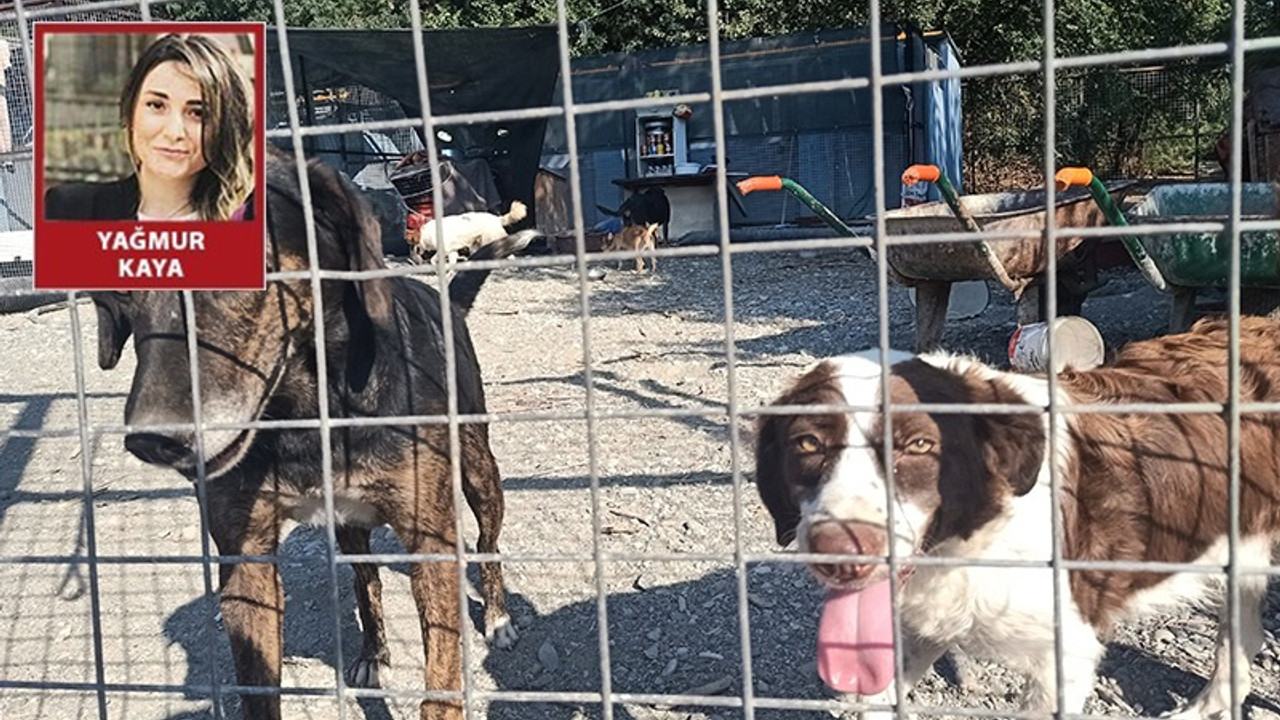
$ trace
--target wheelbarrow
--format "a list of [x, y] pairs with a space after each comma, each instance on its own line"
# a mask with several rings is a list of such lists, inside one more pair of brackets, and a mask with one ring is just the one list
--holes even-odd
[[[1223, 288], [1227, 287], [1232, 248], [1231, 233], [1187, 230], [1155, 235], [1123, 237], [1125, 247], [1146, 280], [1158, 290], [1173, 295], [1169, 326], [1175, 333], [1188, 327], [1194, 313], [1196, 294], [1206, 288]], [[1087, 168], [1072, 167], [1059, 170], [1056, 180], [1059, 187], [1086, 187], [1113, 225], [1120, 227], [1143, 224], [1226, 222], [1230, 215], [1231, 187], [1225, 183], [1205, 183], [1157, 185], [1126, 214], [1121, 212], [1103, 185]], [[1242, 302], [1247, 306], [1264, 303], [1274, 307], [1280, 288], [1280, 233], [1273, 230], [1243, 232], [1240, 236], [1240, 249]], [[1280, 200], [1272, 183], [1244, 183], [1241, 187], [1241, 211], [1243, 220], [1269, 220], [1277, 217]]]
[[[1045, 242], [1033, 236], [1008, 239], [981, 239], [974, 241], [889, 246], [888, 252], [889, 274], [897, 283], [916, 289], [915, 349], [920, 352], [938, 346], [944, 329], [954, 282], [995, 280], [1019, 299], [1019, 323], [1040, 319], [1040, 287], [1032, 282], [1045, 271]], [[1043, 190], [958, 196], [949, 180], [935, 166], [915, 165], [903, 172], [903, 183], [935, 182], [946, 200], [888, 211], [885, 215], [889, 235], [919, 235], [952, 233], [957, 230], [1043, 232], [1046, 196]], [[775, 176], [745, 178], [736, 185], [742, 195], [761, 190], [788, 190], [842, 236], [853, 236], [855, 231], [792, 179]], [[1087, 192], [1078, 189], [1057, 195], [1055, 221], [1059, 227], [1105, 226], [1107, 220]], [[1072, 267], [1073, 254], [1084, 242], [1080, 237], [1059, 236], [1056, 251], [1063, 268]], [[1108, 190], [1119, 195], [1133, 183], [1112, 183]]]
[[[916, 289], [916, 351], [936, 347], [944, 329], [952, 282], [974, 280], [995, 280], [1008, 290], [1017, 300], [1019, 325], [1041, 319], [1041, 286], [1036, 280], [1043, 275], [1047, 264], [1046, 245], [1039, 235], [1045, 229], [1046, 197], [1044, 189], [958, 196], [948, 179], [935, 166], [915, 165], [903, 172], [902, 183], [934, 182], [945, 200], [885, 212], [886, 228], [890, 235], [923, 235], [956, 232], [957, 225], [970, 232], [1019, 232], [1024, 237], [983, 239], [967, 242], [891, 245], [888, 259], [900, 280]], [[1078, 189], [1058, 194], [1055, 199], [1055, 226], [1076, 228], [1106, 225], [1106, 217], [1085, 191]], [[1072, 271], [1082, 266], [1092, 245], [1079, 236], [1059, 235], [1055, 247], [1059, 271]], [[1081, 298], [1091, 287], [1087, 282], [1071, 283], [1059, 282], [1060, 287]], [[1112, 183], [1107, 190], [1122, 195], [1133, 183]]]

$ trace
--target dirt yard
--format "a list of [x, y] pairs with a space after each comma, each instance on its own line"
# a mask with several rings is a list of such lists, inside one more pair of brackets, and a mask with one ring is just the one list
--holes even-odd
[[[691, 414], [600, 421], [591, 435], [583, 420], [500, 422], [492, 426], [494, 449], [504, 475], [508, 507], [502, 545], [505, 552], [588, 555], [593, 548], [588, 450], [595, 448], [604, 551], [658, 554], [724, 553], [725, 561], [610, 561], [605, 568], [612, 690], [624, 693], [702, 693], [729, 697], [741, 692], [742, 668], [735, 571], [731, 559], [737, 531], [748, 553], [775, 553], [770, 522], [754, 494], [749, 420], [732, 432], [724, 412], [728, 391], [721, 260], [706, 258], [664, 259], [656, 277], [615, 270], [591, 285], [589, 333], [597, 409], [687, 411]], [[72, 315], [65, 309], [0, 316], [0, 556], [31, 560], [0, 563], [0, 678], [34, 684], [95, 682], [94, 637], [87, 565], [65, 559], [88, 554], [81, 525], [84, 498]], [[207, 693], [180, 687], [233, 681], [226, 637], [212, 626], [203, 565], [162, 559], [201, 553], [199, 514], [190, 485], [177, 474], [143, 465], [123, 450], [122, 436], [90, 434], [95, 552], [104, 557], [140, 559], [98, 566], [100, 614], [109, 717], [130, 720], [191, 720], [216, 716]], [[859, 253], [791, 253], [737, 255], [733, 263], [737, 402], [744, 409], [770, 400], [799, 369], [817, 357], [872, 347], [877, 339], [875, 267]], [[583, 333], [576, 275], [568, 268], [505, 270], [493, 275], [470, 319], [494, 413], [581, 413], [585, 403]], [[508, 561], [510, 603], [523, 637], [512, 651], [489, 651], [480, 639], [478, 601], [472, 599], [469, 682], [475, 690], [597, 692], [601, 689], [594, 565], [577, 561]], [[1107, 656], [1090, 712], [1159, 714], [1199, 688], [1211, 661], [1214, 621], [1204, 613], [1191, 612], [1125, 629]], [[757, 697], [827, 700], [812, 663], [819, 593], [802, 567], [767, 561], [747, 567], [752, 675]], [[285, 683], [288, 688], [333, 687], [335, 644], [322, 530], [296, 527], [282, 545], [287, 596]], [[1115, 278], [1087, 302], [1083, 313], [1100, 327], [1109, 346], [1162, 331], [1168, 301], [1127, 275]], [[976, 708], [1013, 708], [1019, 684], [1003, 670], [961, 658], [945, 659], [917, 693], [918, 702]], [[421, 689], [422, 648], [404, 566], [390, 566], [383, 572], [394, 667], [392, 689]], [[132, 369], [132, 350], [112, 373], [97, 369], [93, 308], [78, 306], [89, 422], [120, 424]], [[99, 717], [92, 690], [0, 690], [0, 719], [65, 720]], [[1014, 323], [1009, 297], [996, 291], [983, 316], [948, 326], [946, 345], [1000, 361]], [[476, 700], [474, 718], [600, 718], [600, 705], [570, 702], [535, 704]], [[625, 720], [740, 719], [740, 709], [616, 703], [613, 717]], [[1254, 670], [1253, 718], [1275, 716], [1278, 692], [1276, 646], [1271, 642]], [[347, 718], [417, 718], [414, 700], [350, 700]], [[342, 648], [349, 659], [360, 647], [348, 569], [341, 568]], [[339, 718], [333, 697], [285, 697], [286, 718]], [[891, 289], [891, 336], [896, 346], [910, 346], [912, 310], [904, 290]], [[827, 710], [758, 710], [757, 718], [831, 718]], [[741, 528], [734, 528], [734, 458], [744, 474]], [[378, 531], [374, 551], [397, 552], [391, 533]], [[225, 717], [240, 717], [235, 699], [227, 699]]]

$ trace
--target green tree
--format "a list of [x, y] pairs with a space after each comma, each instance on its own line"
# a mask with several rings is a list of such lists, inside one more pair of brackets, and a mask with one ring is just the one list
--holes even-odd
[[[1122, 159], [1144, 158], [1154, 152], [1141, 146], [1141, 139], [1152, 133], [1189, 134], [1183, 104], [1165, 108], [1113, 68], [1058, 71], [1058, 137], [1054, 148], [1070, 161], [1097, 164], [1117, 173], [1129, 171]], [[1060, 0], [1056, 3], [1055, 51], [1060, 57], [1226, 41], [1230, 38], [1233, 0]], [[998, 178], [1011, 183], [1037, 182], [1044, 143], [1044, 74], [1033, 72], [969, 79], [964, 87], [966, 148], [969, 177]], [[972, 66], [1041, 60], [1044, 47], [1042, 0], [883, 0], [881, 15], [886, 20], [949, 32], [965, 65]], [[708, 30], [705, 0], [669, 0], [660, 4], [635, 0], [567, 0], [570, 51], [577, 56], [707, 42]], [[846, 0], [722, 0], [717, 7], [721, 37], [727, 40], [867, 25], [868, 6]], [[423, 0], [422, 21], [426, 28], [483, 27], [555, 24], [554, 0]], [[286, 0], [286, 23], [292, 27], [408, 28], [409, 0]], [[272, 0], [195, 0], [175, 8], [158, 8], [178, 19], [274, 21]], [[1178, 91], [1196, 97], [1196, 122], [1225, 128], [1230, 96], [1223, 92], [1221, 74], [1191, 72]], [[1246, 15], [1249, 37], [1280, 34], [1280, 0], [1247, 0]], [[1250, 54], [1250, 69], [1280, 64], [1280, 50]], [[1194, 152], [1164, 149], [1154, 155]]]

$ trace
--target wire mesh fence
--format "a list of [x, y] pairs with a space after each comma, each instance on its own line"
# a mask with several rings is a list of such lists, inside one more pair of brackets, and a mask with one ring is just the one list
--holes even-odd
[[[885, 556], [835, 558], [921, 567], [950, 565], [1052, 571], [1056, 713], [1012, 711], [1006, 697], [957, 703], [974, 685], [897, 703], [886, 710], [963, 717], [1067, 716], [1064, 620], [1072, 592], [1064, 571], [1186, 572], [1224, 575], [1232, 645], [1241, 644], [1240, 580], [1273, 571], [1239, 561], [1241, 417], [1280, 411], [1280, 407], [1240, 401], [1241, 234], [1278, 228], [1274, 217], [1248, 217], [1241, 207], [1242, 134], [1230, 140], [1230, 209], [1214, 218], [1134, 227], [1135, 238], [1180, 232], [1226, 233], [1228, 271], [1220, 288], [1231, 320], [1226, 402], [1063, 405], [1057, 373], [1047, 375], [1048, 403], [1012, 409], [1008, 404], [891, 404], [887, 371], [875, 403], [780, 407], [767, 404], [808, 359], [869, 347], [882, 348], [881, 367], [892, 364], [887, 349], [911, 343], [911, 309], [890, 265], [893, 249], [940, 243], [973, 243], [973, 233], [894, 234], [889, 226], [899, 160], [882, 133], [871, 132], [874, 223], [862, 236], [742, 243], [732, 241], [727, 102], [869, 88], [871, 127], [886, 127], [884, 90], [927, 78], [958, 77], [974, 83], [1021, 73], [1040, 99], [1038, 178], [1053, 178], [1064, 150], [1122, 175], [1138, 164], [1197, 172], [1204, 128], [1243, 114], [1245, 50], [1280, 46], [1275, 38], [1245, 38], [1244, 2], [1235, 4], [1232, 37], [1218, 44], [1067, 58], [1055, 55], [1054, 1], [1045, 0], [1043, 57], [1021, 63], [889, 74], [872, 51], [868, 74], [808, 85], [725, 87], [720, 71], [718, 2], [707, 2], [709, 89], [670, 100], [707, 105], [712, 119], [716, 244], [659, 248], [648, 255], [689, 272], [667, 287], [638, 281], [616, 292], [592, 279], [590, 270], [633, 258], [634, 252], [589, 253], [578, 119], [643, 107], [645, 98], [579, 103], [567, 82], [559, 104], [487, 113], [435, 115], [419, 3], [408, 4], [420, 117], [379, 111], [385, 101], [348, 88], [321, 99], [295, 86], [287, 30], [294, 8], [280, 0], [271, 7], [282, 66], [271, 70], [283, 99], [268, 134], [302, 162], [305, 148], [348, 135], [393, 137], [394, 152], [439, 152], [437, 129], [542, 117], [563, 125], [574, 234], [573, 253], [462, 264], [459, 274], [497, 268], [482, 319], [471, 318], [493, 404], [484, 414], [463, 411], [454, 314], [441, 313], [445, 413], [349, 417], [320, 391], [315, 417], [229, 423], [202, 419], [201, 354], [199, 300], [183, 295], [188, 369], [196, 443], [224, 431], [305, 431], [319, 437], [317, 516], [325, 529], [291, 533], [274, 553], [235, 556], [215, 553], [203, 464], [193, 485], [127, 458], [123, 438], [144, 428], [121, 422], [131, 362], [107, 374], [88, 369], [94, 328], [85, 305], [70, 299], [63, 321], [12, 327], [1, 400], [10, 422], [0, 438], [0, 570], [4, 652], [0, 702], [6, 717], [238, 717], [247, 697], [280, 696], [286, 717], [408, 717], [423, 699], [458, 700], [466, 717], [795, 717], [857, 712], [859, 699], [831, 697], [818, 688], [809, 659], [817, 598], [803, 566], [834, 560], [831, 555], [775, 552], [752, 482], [750, 425], [759, 417], [781, 414], [875, 413], [890, 427], [902, 413], [1045, 415], [1049, 457], [1058, 456], [1062, 425], [1089, 413], [1211, 414], [1226, 417], [1229, 488], [1228, 563], [1109, 563], [1064, 557], [1060, 514], [1042, 519], [1053, 552], [1038, 560], [902, 558], [891, 543]], [[510, 496], [505, 552], [484, 552], [468, 544], [473, 525], [461, 501], [449, 503], [454, 540], [432, 552], [409, 552], [389, 535], [376, 534], [369, 553], [343, 549], [333, 518], [349, 511], [332, 447], [345, 431], [382, 427], [444, 428], [450, 497], [464, 498], [464, 433], [480, 423], [491, 427]], [[444, 564], [458, 576], [462, 686], [423, 690], [417, 676], [379, 688], [356, 688], [344, 670], [362, 651], [352, 613], [351, 566], [369, 563], [389, 570], [387, 629], [401, 658], [423, 652], [409, 595], [409, 564]], [[215, 591], [227, 567], [274, 565], [284, 574], [284, 681], [280, 688], [241, 685], [234, 673]], [[478, 603], [469, 595], [483, 562], [506, 563], [524, 649], [508, 658], [485, 645]], [[442, 263], [352, 272], [312, 267], [271, 273], [272, 282], [296, 282], [317, 309], [329, 300], [323, 281], [411, 276], [438, 289], [447, 308], [448, 268]], [[1146, 102], [1196, 128], [1190, 139], [1151, 117], [1149, 143], [1092, 150], [1087, 144], [1123, 126], [1111, 109], [1137, 114]], [[149, 4], [109, 3], [85, 7], [16, 3], [10, 15], [21, 38], [34, 20], [113, 11], [150, 17]], [[1110, 237], [1115, 231], [1057, 227], [1054, 184], [1045, 184], [1043, 229], [981, 233], [981, 238], [1050, 244], [1068, 235]], [[1132, 687], [1117, 693], [1103, 681], [1088, 715], [1147, 715], [1159, 704]], [[1009, 296], [995, 293], [1002, 309], [979, 340], [954, 325], [946, 338], [960, 349], [1001, 347], [1014, 326]], [[335, 342], [320, 320], [305, 328], [322, 388], [341, 372], [325, 349]], [[1130, 314], [1136, 302], [1164, 311], [1170, 300], [1130, 281], [1111, 311]], [[1058, 253], [1046, 252], [1041, 297], [1049, 323], [1058, 315]], [[311, 181], [299, 172], [308, 255], [320, 257]], [[570, 76], [570, 21], [564, 0], [556, 6], [559, 74]], [[1110, 70], [1194, 54], [1219, 64], [1187, 70]], [[1164, 323], [1158, 314], [1109, 338], [1154, 334]], [[870, 3], [870, 48], [884, 39], [879, 3]], [[892, 462], [884, 468], [890, 525], [896, 505]], [[1054, 497], [1063, 492], [1059, 465], [1047, 464]], [[1123, 666], [1139, 661], [1123, 656], [1110, 674], [1135, 680]], [[438, 166], [433, 166], [435, 206], [444, 207]], [[1235, 697], [1230, 714], [1243, 717], [1245, 698]], [[1250, 671], [1231, 653], [1232, 675]]]
[[[1204, 58], [1199, 61], [1153, 65], [1110, 65], [1062, 71], [1056, 113], [1059, 123], [1055, 147], [1060, 163], [1090, 166], [1110, 177], [1179, 178], [1222, 180], [1225, 169], [1214, 150], [1230, 128], [1229, 66], [1220, 59]], [[988, 191], [1032, 185], [1042, 170], [1030, 159], [1043, 150], [1045, 140], [1034, 131], [1043, 125], [1042, 84], [1038, 76], [993, 76], [970, 84], [966, 133], [966, 171], [975, 190]]]

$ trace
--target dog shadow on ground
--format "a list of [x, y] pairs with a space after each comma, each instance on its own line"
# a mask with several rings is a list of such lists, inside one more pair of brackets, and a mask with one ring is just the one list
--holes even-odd
[[[284, 629], [285, 664], [284, 675], [288, 676], [290, 664], [323, 663], [331, 674], [337, 662], [333, 637], [333, 616], [327, 611], [332, 603], [326, 554], [327, 537], [323, 528], [301, 526], [296, 528], [285, 537], [279, 549], [281, 574], [286, 598]], [[186, 685], [209, 686], [214, 672], [222, 685], [236, 682], [228, 638], [219, 621], [211, 640], [208, 597], [193, 598], [166, 619], [164, 633], [170, 641], [181, 645], [186, 654]], [[338, 579], [343, 661], [347, 665], [360, 654], [362, 637], [356, 614], [350, 566], [339, 565]], [[394, 720], [383, 699], [365, 698], [358, 701], [366, 720]], [[376, 553], [405, 553], [404, 549], [386, 528], [374, 531], [372, 551]], [[229, 693], [223, 697], [224, 718], [239, 718], [239, 696]], [[214, 720], [213, 709], [171, 715], [170, 720]], [[408, 575], [408, 564], [394, 563], [381, 567], [384, 576], [388, 571]], [[208, 699], [206, 694], [188, 693], [188, 699]], [[331, 675], [322, 685], [332, 687], [335, 682]], [[218, 601], [215, 593], [211, 609], [218, 612]], [[473, 572], [472, 583], [478, 583], [478, 573]], [[472, 615], [482, 618], [482, 607]], [[472, 621], [479, 628], [480, 619]]]
[[[665, 582], [635, 580], [631, 589], [606, 596], [611, 692], [615, 694], [708, 696], [719, 702], [742, 694], [743, 670], [736, 572], [730, 566], [705, 572], [689, 571], [687, 579]], [[567, 697], [541, 702], [479, 700], [477, 717], [507, 720], [593, 720], [604, 717], [599, 703], [574, 701], [572, 694], [602, 692], [598, 603], [590, 597], [541, 614], [537, 609], [542, 599], [511, 590], [508, 597], [509, 609], [522, 635], [512, 650], [490, 650], [475, 660], [497, 691], [562, 694]], [[832, 698], [816, 675], [813, 644], [821, 597], [804, 567], [789, 563], [754, 563], [746, 567], [752, 681], [756, 698], [818, 701]], [[286, 592], [285, 645], [288, 664], [322, 663], [330, 673], [335, 664], [327, 566], [324, 562], [324, 531], [299, 527], [282, 543], [281, 564]], [[1120, 688], [1122, 702], [1147, 714], [1164, 712], [1200, 690], [1206, 679], [1134, 646], [1117, 643], [1111, 646], [1099, 670]], [[165, 635], [187, 652], [187, 685], [207, 686], [214, 671], [222, 684], [235, 682], [227, 638], [220, 627], [210, 640], [207, 599], [197, 596], [166, 620]], [[972, 660], [947, 656], [934, 667], [938, 677], [925, 680], [963, 706], [984, 707], [991, 702], [1013, 709], [1016, 696], [980, 679], [963, 682], [961, 676], [975, 667]], [[671, 706], [645, 702], [615, 702], [613, 716], [620, 720], [741, 719], [740, 708], [694, 704]], [[360, 640], [348, 570], [339, 576], [343, 655], [347, 660], [358, 655]], [[827, 710], [757, 709], [755, 716], [764, 720], [831, 717]], [[356, 717], [374, 720], [396, 719], [384, 699], [363, 699]], [[375, 532], [374, 552], [402, 552], [389, 532]], [[468, 610], [472, 631], [483, 634], [483, 607], [473, 599]], [[171, 715], [170, 720], [213, 720], [212, 709]], [[1252, 694], [1246, 706], [1280, 711], [1272, 701]], [[224, 697], [224, 717], [239, 718], [237, 697]], [[392, 564], [390, 572], [407, 573], [406, 564]], [[192, 691], [188, 699], [208, 699]], [[584, 576], [582, 583], [593, 587], [594, 580]]]
[[[1183, 703], [1199, 694], [1206, 684], [1206, 677], [1177, 667], [1141, 648], [1122, 643], [1116, 643], [1109, 646], [1099, 668], [1099, 674], [1112, 677], [1123, 692], [1123, 702], [1139, 714], [1157, 716], [1179, 708]], [[1244, 710], [1246, 717], [1252, 709], [1260, 709], [1272, 714], [1280, 714], [1280, 706], [1270, 699], [1262, 697], [1254, 692], [1245, 699]], [[1205, 644], [1204, 651], [1212, 654], [1212, 644]]]
[[[720, 701], [742, 694], [743, 672], [736, 573], [727, 567], [684, 581], [667, 584], [636, 584], [645, 589], [611, 593], [606, 601], [611, 692], [615, 694], [659, 694], [704, 695]], [[816, 621], [819, 596], [802, 569], [783, 564], [748, 568], [749, 620], [755, 695], [820, 700], [827, 697], [813, 669], [812, 626]], [[593, 599], [573, 603], [543, 615], [536, 615], [531, 600], [513, 592], [509, 603], [518, 623], [525, 624], [519, 644], [510, 652], [489, 652], [483, 666], [501, 691], [533, 691], [547, 693], [600, 693], [602, 689], [598, 603]], [[515, 720], [601, 718], [600, 703], [494, 701], [488, 707], [488, 717]], [[662, 706], [651, 703], [614, 703], [613, 717], [628, 720], [695, 717], [740, 718], [741, 710], [707, 705]], [[824, 712], [819, 713], [760, 709], [755, 717], [772, 720], [801, 717], [830, 717]]]
[[[741, 693], [742, 672], [735, 573], [726, 568], [683, 582], [609, 595], [607, 599], [613, 693], [690, 693], [723, 697]], [[596, 601], [578, 602], [541, 616], [523, 594], [509, 593], [509, 609], [521, 628], [522, 637], [512, 650], [489, 650], [480, 664], [499, 691], [600, 692], [601, 685]], [[812, 669], [811, 626], [819, 598], [815, 590], [795, 591], [810, 584], [802, 570], [782, 565], [750, 572], [752, 601], [749, 606], [757, 694], [818, 699], [826, 696]], [[323, 663], [330, 672], [335, 664], [326, 567], [322, 561], [323, 531], [299, 527], [281, 547], [281, 567], [287, 595], [284, 641], [287, 663]], [[182, 647], [187, 656], [185, 684], [208, 687], [213, 672], [221, 683], [235, 683], [229, 645], [221, 626], [211, 640], [207, 598], [197, 596], [169, 617], [165, 625], [165, 636]], [[518, 720], [601, 718], [599, 703], [482, 701], [485, 717]], [[615, 704], [613, 717], [625, 720], [686, 716], [697, 711], [726, 720], [740, 712], [729, 708], [698, 707], [658, 708], [652, 706]], [[358, 654], [360, 634], [346, 572], [339, 577], [344, 659]], [[354, 717], [378, 720], [396, 719], [384, 700], [364, 699]], [[213, 708], [170, 715], [170, 720], [213, 720]], [[472, 600], [469, 615], [475, 633], [483, 633], [483, 606]], [[239, 718], [239, 699], [230, 693], [222, 699], [223, 716]], [[795, 711], [760, 711], [756, 717], [774, 720], [796, 716]], [[191, 690], [186, 698], [207, 701], [207, 695]], [[375, 547], [375, 552], [396, 552], [396, 547]], [[392, 572], [407, 572], [406, 565], [392, 565]]]
[[[655, 695], [708, 695], [720, 701], [742, 694], [743, 671], [738, 619], [736, 574], [724, 568], [691, 580], [609, 595], [607, 602], [610, 680], [612, 693]], [[755, 697], [776, 700], [822, 701], [833, 697], [817, 678], [814, 662], [814, 631], [820, 611], [820, 598], [804, 568], [781, 563], [748, 567], [748, 621], [750, 626], [751, 668]], [[512, 614], [526, 624], [519, 645], [509, 653], [489, 653], [483, 665], [502, 691], [558, 693], [600, 693], [601, 681], [597, 602], [588, 599], [536, 617], [529, 600], [515, 593], [511, 597]], [[1099, 673], [1116, 681], [1125, 704], [1141, 707], [1146, 714], [1168, 710], [1203, 687], [1205, 678], [1129, 645], [1111, 645]], [[933, 674], [925, 679], [935, 699], [940, 692], [948, 704], [973, 709], [1016, 709], [1020, 681], [1002, 669], [985, 668], [966, 656], [946, 655], [935, 665]], [[488, 717], [518, 720], [602, 718], [599, 703], [550, 702], [536, 703], [493, 701]], [[740, 719], [741, 709], [694, 704], [671, 706], [639, 702], [614, 704], [614, 717], [629, 720], [670, 720], [690, 718]], [[755, 717], [771, 720], [832, 717], [827, 710], [756, 709]], [[1274, 702], [1252, 694], [1245, 706], [1275, 710]]]
[[[602, 369], [598, 363], [593, 374], [594, 390], [607, 398], [614, 398], [633, 403], [645, 409], [667, 410], [682, 409], [702, 409], [708, 405], [707, 399], [700, 394], [677, 388], [665, 383], [650, 379], [639, 380], [640, 388], [636, 389], [626, 386], [636, 381], [620, 373]], [[557, 383], [580, 390], [585, 384], [585, 377], [582, 371], [564, 375], [490, 381], [487, 385], [494, 387], [518, 385], [523, 386], [538, 386], [553, 383]], [[728, 429], [724, 423], [713, 418], [690, 415], [669, 418], [720, 441], [728, 441]]]
[[[711, 695], [720, 700], [741, 695], [743, 673], [739, 635], [736, 574], [724, 568], [689, 581], [610, 595], [607, 602], [611, 683], [613, 693], [695, 695]], [[754, 691], [757, 698], [821, 701], [833, 697], [817, 678], [814, 662], [814, 635], [820, 611], [820, 598], [805, 568], [784, 564], [762, 564], [748, 566], [748, 606]], [[596, 601], [579, 602], [532, 619], [513, 653], [490, 653], [484, 665], [501, 690], [598, 694], [601, 685]], [[1169, 710], [1204, 687], [1205, 678], [1131, 646], [1112, 644], [1099, 670], [1119, 687], [1123, 703], [1142, 707], [1144, 714]], [[994, 670], [998, 680], [967, 656], [947, 654], [938, 662], [927, 681], [937, 701], [977, 710], [995, 707], [1016, 710], [1020, 681], [1001, 669]], [[601, 718], [599, 704], [493, 702], [488, 717], [515, 720]], [[618, 703], [613, 716], [630, 720], [668, 720], [705, 717], [726, 720], [743, 718], [741, 709], [693, 705], [669, 707], [647, 703]], [[826, 710], [756, 709], [755, 717], [771, 720], [832, 717]], [[512, 607], [516, 618], [533, 612], [527, 599], [513, 594]], [[1254, 694], [1246, 701], [1246, 708], [1278, 709], [1272, 701]], [[542, 659], [545, 655], [555, 658], [553, 670]]]

